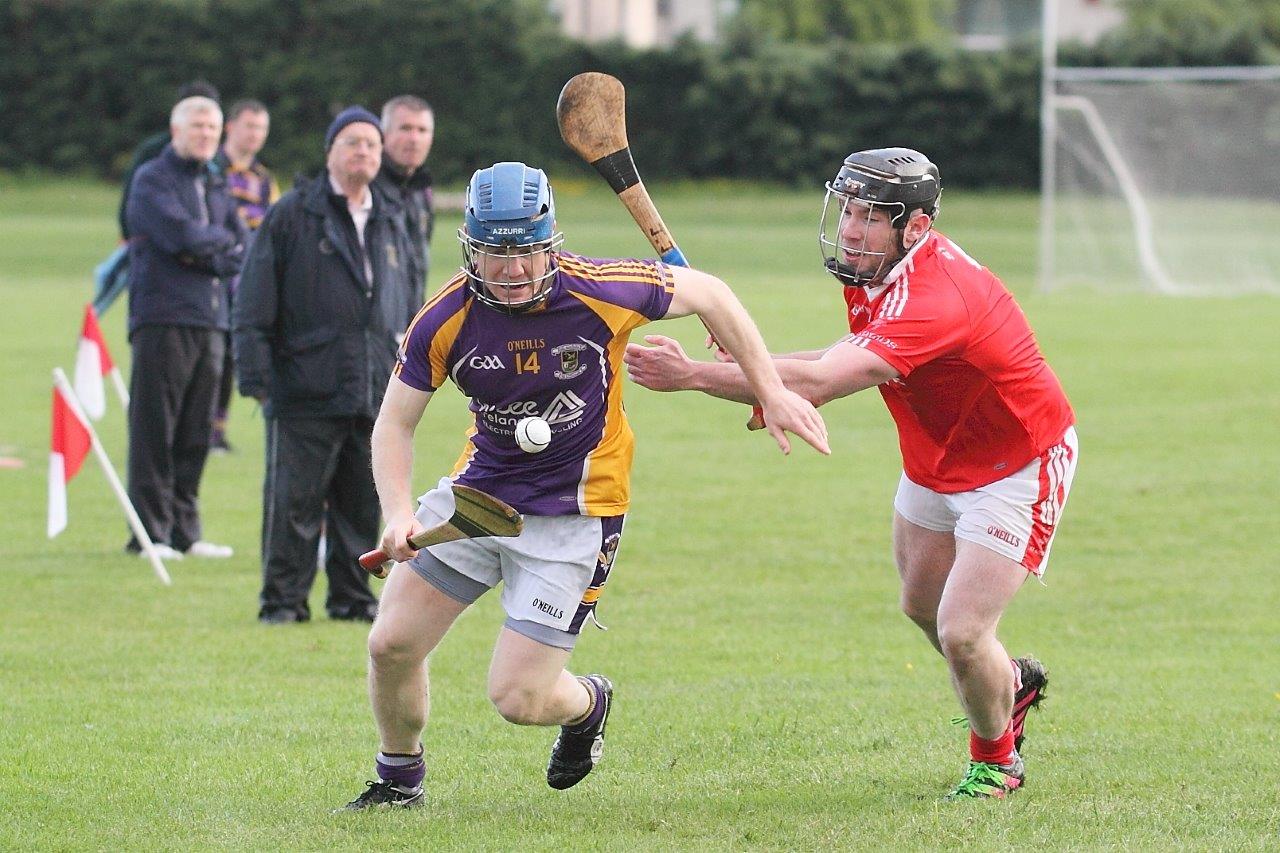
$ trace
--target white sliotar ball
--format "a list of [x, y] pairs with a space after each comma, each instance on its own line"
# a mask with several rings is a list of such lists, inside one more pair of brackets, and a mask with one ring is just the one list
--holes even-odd
[[519, 447], [527, 453], [537, 453], [546, 449], [550, 442], [552, 435], [551, 429], [547, 421], [539, 417], [528, 417], [519, 421], [515, 428], [515, 440]]

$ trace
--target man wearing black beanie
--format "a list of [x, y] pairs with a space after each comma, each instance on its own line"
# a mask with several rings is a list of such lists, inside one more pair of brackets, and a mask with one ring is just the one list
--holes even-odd
[[370, 468], [370, 433], [397, 350], [397, 338], [422, 303], [422, 282], [412, 275], [411, 246], [398, 208], [368, 186], [379, 171], [383, 138], [377, 116], [356, 105], [337, 114], [325, 133], [326, 172], [285, 194], [265, 217], [246, 263], [232, 312], [239, 392], [262, 402], [267, 428], [263, 510], [262, 585], [258, 618], [266, 624], [300, 623], [311, 618], [307, 599], [317, 570], [317, 553], [322, 521], [326, 532], [327, 612], [332, 619], [372, 621], [378, 605], [357, 556], [375, 547], [379, 533], [379, 506]]

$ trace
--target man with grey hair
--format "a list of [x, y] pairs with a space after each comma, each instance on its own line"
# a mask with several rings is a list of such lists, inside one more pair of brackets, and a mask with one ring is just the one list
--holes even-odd
[[[130, 238], [131, 279], [128, 326], [132, 355], [131, 402], [129, 413], [128, 492], [149, 535], [165, 556], [230, 557], [232, 549], [202, 540], [197, 493], [209, 450], [211, 421], [224, 358], [226, 332], [229, 327], [226, 281], [241, 270], [246, 233], [220, 172], [211, 167], [222, 129], [222, 112], [216, 101], [200, 95], [181, 99], [171, 111], [171, 140], [158, 157], [141, 166], [134, 178], [126, 212]], [[138, 552], [140, 544], [133, 538], [127, 548]]]
[[412, 239], [413, 255], [419, 280], [425, 283], [429, 273], [429, 246], [434, 224], [433, 178], [425, 164], [434, 140], [435, 124], [433, 108], [424, 100], [414, 95], [405, 94], [394, 97], [383, 106], [381, 120], [385, 138], [382, 165], [374, 187], [402, 207], [405, 226]]

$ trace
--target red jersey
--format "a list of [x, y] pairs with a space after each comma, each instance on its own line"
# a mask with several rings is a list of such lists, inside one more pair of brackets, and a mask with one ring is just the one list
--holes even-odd
[[869, 350], [889, 363], [901, 376], [878, 387], [897, 425], [905, 473], [911, 481], [943, 494], [973, 490], [1014, 473], [1059, 441], [1075, 417], [1058, 379], [1044, 360], [1025, 315], [1000, 280], [941, 233], [931, 232], [893, 268], [883, 284], [874, 288], [845, 287], [852, 344]]

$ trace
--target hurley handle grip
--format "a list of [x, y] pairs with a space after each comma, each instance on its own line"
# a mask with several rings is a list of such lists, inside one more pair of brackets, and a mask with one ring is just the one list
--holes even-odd
[[388, 575], [392, 566], [393, 562], [385, 551], [378, 549], [362, 554], [357, 560], [361, 567], [375, 577], [385, 579]]

